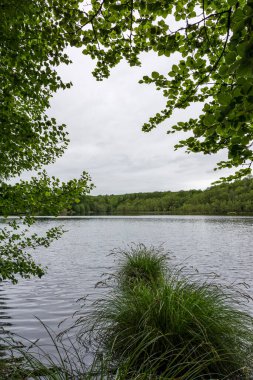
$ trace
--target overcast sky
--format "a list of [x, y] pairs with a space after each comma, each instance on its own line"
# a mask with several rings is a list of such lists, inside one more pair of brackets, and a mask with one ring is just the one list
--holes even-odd
[[189, 189], [204, 189], [225, 173], [212, 171], [216, 162], [225, 157], [221, 154], [214, 156], [205, 156], [201, 154], [185, 154], [184, 150], [174, 151], [173, 145], [185, 135], [166, 135], [169, 126], [180, 120], [186, 120], [190, 117], [195, 117], [201, 110], [201, 106], [197, 104], [186, 110], [176, 111], [172, 118], [151, 132], [145, 133], [141, 131], [141, 126], [151, 116], [162, 109], [166, 101], [163, 97], [161, 92], [156, 91], [153, 85], [141, 85], [137, 82], [143, 75], [148, 74], [155, 70], [165, 74], [169, 71], [171, 65], [176, 62], [176, 57], [168, 59], [157, 57], [153, 54], [147, 54], [142, 57], [142, 68], [131, 68], [124, 62], [113, 69], [110, 78], [98, 83], [93, 77], [91, 73], [94, 63], [90, 58], [83, 56], [79, 49], [69, 49], [69, 55], [73, 61], [72, 65], [61, 67], [59, 71], [64, 80], [71, 80], [74, 84], [70, 90], [61, 91], [54, 96], [50, 112], [59, 122], [67, 124], [71, 142], [64, 156], [47, 169], [50, 175], [54, 174], [65, 180], [78, 176], [85, 169], [91, 176], [96, 187], [91, 194], [115, 194], [135, 192], [144, 192]]

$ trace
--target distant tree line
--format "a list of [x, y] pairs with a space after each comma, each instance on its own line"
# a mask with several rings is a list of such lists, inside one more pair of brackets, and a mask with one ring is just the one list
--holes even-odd
[[239, 180], [229, 184], [223, 184], [211, 187], [204, 190], [195, 190], [172, 192], [173, 191], [144, 193], [137, 193], [118, 195], [114, 195], [84, 196], [78, 204], [73, 204], [72, 211], [72, 215], [85, 215], [136, 214], [151, 214], [155, 213], [174, 214], [228, 214], [232, 213], [241, 214], [253, 214], [253, 177], [249, 177], [242, 180]]

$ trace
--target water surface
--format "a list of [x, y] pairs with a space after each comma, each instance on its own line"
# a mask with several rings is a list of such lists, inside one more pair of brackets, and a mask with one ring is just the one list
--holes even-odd
[[[41, 279], [20, 280], [19, 285], [13, 285], [7, 282], [2, 283], [0, 289], [0, 325], [29, 339], [40, 339], [44, 343], [48, 341], [48, 337], [40, 323], [35, 317], [39, 318], [54, 330], [60, 321], [69, 316], [78, 308], [77, 299], [87, 294], [92, 298], [98, 297], [102, 289], [94, 289], [94, 285], [101, 279], [101, 274], [111, 272], [114, 265], [114, 256], [108, 255], [114, 247], [125, 247], [132, 242], [158, 246], [162, 244], [165, 249], [169, 251], [173, 263], [195, 268], [201, 273], [202, 278], [206, 279], [206, 274], [213, 272], [220, 276], [219, 280], [238, 283], [246, 283], [250, 286], [249, 292], [253, 290], [253, 256], [252, 243], [253, 217], [169, 216], [134, 216], [132, 217], [90, 217], [58, 219], [39, 219], [33, 228], [38, 232], [42, 232], [53, 226], [63, 224], [68, 231], [60, 240], [53, 243], [50, 248], [36, 250], [36, 259], [48, 267], [47, 274]], [[253, 306], [249, 303], [249, 310], [253, 313]]]

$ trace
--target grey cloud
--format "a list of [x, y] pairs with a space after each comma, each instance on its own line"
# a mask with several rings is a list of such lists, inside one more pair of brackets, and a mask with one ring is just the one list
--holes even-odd
[[155, 130], [147, 134], [141, 131], [141, 126], [151, 116], [163, 108], [166, 102], [161, 93], [156, 91], [153, 86], [141, 85], [137, 81], [144, 75], [156, 70], [166, 74], [178, 56], [174, 56], [174, 61], [170, 59], [157, 58], [154, 54], [144, 55], [142, 60], [144, 65], [140, 68], [129, 68], [125, 61], [113, 70], [110, 78], [102, 82], [96, 82], [91, 73], [94, 63], [88, 58], [83, 56], [79, 50], [70, 49], [69, 53], [74, 63], [70, 66], [60, 68], [60, 73], [66, 81], [71, 80], [74, 85], [70, 90], [57, 93], [51, 103], [50, 115], [54, 115], [60, 123], [67, 123], [71, 142], [64, 156], [53, 165], [48, 168], [48, 173], [56, 175], [65, 180], [79, 175], [84, 170], [89, 172], [96, 186], [93, 194], [138, 192], [143, 191], [176, 190], [194, 188], [205, 188], [222, 174], [211, 171], [217, 161], [224, 158], [224, 152], [218, 156], [188, 155], [182, 150], [174, 152], [174, 144], [180, 139], [185, 138], [184, 134], [176, 135], [167, 135], [166, 133], [170, 126], [180, 120], [186, 120], [190, 117], [195, 117], [201, 112], [201, 105], [197, 104], [189, 109], [175, 112], [170, 120], [166, 122]]

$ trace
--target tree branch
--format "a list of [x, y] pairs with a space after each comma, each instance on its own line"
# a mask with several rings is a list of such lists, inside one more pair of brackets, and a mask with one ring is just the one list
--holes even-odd
[[177, 105], [178, 106], [176, 107], [181, 106], [187, 102], [196, 92], [200, 85], [204, 83], [209, 76], [215, 71], [219, 64], [219, 63], [224, 55], [226, 49], [230, 34], [231, 16], [232, 8], [230, 7], [228, 11], [225, 12], [228, 12], [227, 28], [227, 32], [225, 41], [222, 51], [214, 65], [212, 67], [208, 74], [203, 77], [197, 84], [195, 88], [192, 92], [181, 104]]

